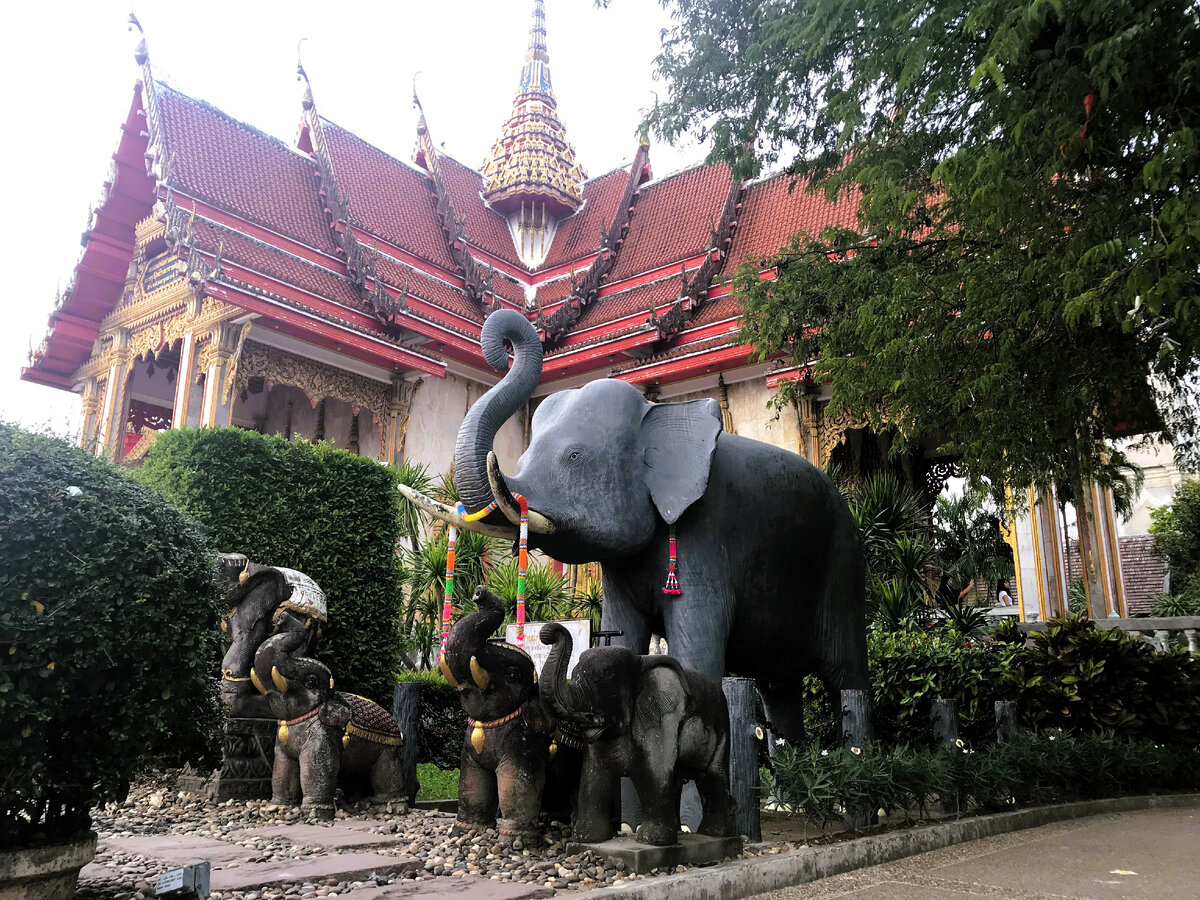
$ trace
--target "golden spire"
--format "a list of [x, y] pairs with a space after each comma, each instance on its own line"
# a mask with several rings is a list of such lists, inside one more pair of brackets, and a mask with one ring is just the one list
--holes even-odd
[[521, 72], [520, 82], [511, 113], [482, 170], [485, 200], [493, 209], [522, 222], [513, 222], [514, 234], [524, 220], [544, 231], [549, 220], [556, 221], [576, 211], [582, 203], [582, 183], [587, 177], [575, 159], [575, 149], [566, 139], [565, 130], [557, 115], [546, 46], [544, 0], [534, 0], [528, 48]]

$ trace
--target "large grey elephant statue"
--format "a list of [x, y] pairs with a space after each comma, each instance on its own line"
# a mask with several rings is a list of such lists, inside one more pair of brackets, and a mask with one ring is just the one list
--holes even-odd
[[[460, 501], [470, 515], [495, 507], [483, 517], [469, 522], [451, 508], [404, 488], [405, 495], [428, 511], [459, 526], [513, 538], [520, 515], [517, 493], [527, 502], [531, 545], [566, 563], [601, 562], [604, 599], [602, 629], [623, 631], [617, 643], [640, 654], [647, 652], [651, 633], [663, 634], [679, 663], [716, 680], [729, 672], [755, 678], [776, 731], [795, 740], [804, 732], [800, 677], [816, 672], [831, 691], [867, 687], [863, 558], [857, 528], [844, 501], [828, 477], [797, 454], [723, 431], [717, 402], [650, 403], [630, 384], [608, 378], [548, 396], [534, 412], [531, 443], [519, 461], [519, 474], [509, 477], [501, 472], [491, 445], [501, 424], [529, 400], [541, 374], [542, 347], [530, 322], [516, 311], [499, 310], [486, 319], [480, 342], [487, 362], [506, 375], [470, 408], [456, 439], [455, 468]], [[664, 593], [671, 526], [677, 536], [679, 594]], [[511, 369], [505, 340], [514, 348]]]

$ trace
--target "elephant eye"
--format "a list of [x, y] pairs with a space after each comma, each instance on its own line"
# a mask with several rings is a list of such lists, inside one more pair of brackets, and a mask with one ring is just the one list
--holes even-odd
[[582, 455], [581, 451], [577, 450], [573, 450], [569, 455], [569, 461], [577, 461]]

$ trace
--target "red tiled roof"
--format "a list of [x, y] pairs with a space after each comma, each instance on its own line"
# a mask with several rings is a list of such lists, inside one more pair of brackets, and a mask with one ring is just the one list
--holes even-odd
[[[540, 284], [537, 288], [536, 297], [538, 303], [544, 308], [563, 299], [571, 293], [571, 280], [569, 276]], [[576, 284], [583, 273], [579, 272], [576, 277]]]
[[618, 214], [618, 208], [629, 179], [629, 167], [625, 166], [586, 182], [583, 187], [584, 206], [577, 212], [559, 225], [546, 259], [540, 268], [549, 268], [575, 260], [597, 251], [600, 245], [602, 226], [611, 228]]
[[502, 298], [511, 302], [524, 309], [526, 300], [524, 287], [515, 281], [499, 272], [494, 272], [492, 276], [492, 288], [494, 293]]
[[323, 119], [322, 124], [334, 177], [340, 190], [349, 196], [349, 213], [352, 223], [394, 245], [449, 271], [457, 270], [448, 253], [445, 239], [434, 210], [430, 184], [420, 171], [384, 153], [343, 128]]
[[476, 171], [446, 155], [439, 155], [438, 160], [449, 199], [455, 213], [463, 219], [466, 236], [471, 243], [487, 253], [525, 269], [517, 255], [512, 236], [505, 218], [485, 205], [481, 196], [482, 176]]
[[829, 203], [822, 192], [808, 193], [806, 182], [798, 181], [789, 193], [793, 177], [784, 173], [748, 187], [743, 196], [737, 229], [722, 273], [729, 278], [744, 261], [770, 257], [789, 244], [792, 235], [803, 230], [814, 236], [828, 225], [856, 227], [857, 195], [844, 195], [835, 203]]
[[611, 371], [615, 374], [638, 368], [705, 351], [719, 349], [735, 343], [729, 336], [719, 336], [707, 340], [674, 346], [667, 350], [649, 357], [634, 360], [614, 366]]
[[720, 226], [724, 206], [731, 186], [731, 172], [724, 163], [694, 168], [642, 188], [624, 244], [620, 248], [611, 280], [616, 281], [701, 254], [710, 245], [713, 226]]
[[573, 331], [577, 331], [603, 324], [640, 312], [648, 317], [651, 304], [658, 308], [680, 297], [680, 280], [676, 275], [654, 283], [642, 285], [630, 290], [609, 295], [593, 301], [585, 310]]
[[359, 311], [369, 312], [370, 308], [345, 279], [296, 257], [223, 228], [198, 220], [192, 225], [196, 247], [211, 254], [220, 251], [223, 259], [279, 281]]
[[334, 251], [329, 228], [319, 203], [313, 173], [313, 163], [278, 140], [232, 118], [213, 107], [160, 84], [156, 84], [159, 123], [164, 132], [167, 158], [162, 165], [170, 167], [173, 187], [253, 223], [328, 253]]
[[381, 253], [376, 260], [377, 275], [387, 284], [398, 290], [406, 288], [412, 294], [471, 321], [482, 324], [484, 317], [478, 305], [469, 299], [464, 292], [445, 283], [429, 277], [419, 271], [399, 264]]
[[1126, 604], [1130, 614], [1147, 614], [1151, 612], [1156, 597], [1163, 593], [1166, 565], [1153, 551], [1154, 540], [1151, 535], [1119, 537], [1119, 548]]
[[688, 325], [689, 328], [720, 321], [740, 315], [741, 310], [736, 298], [732, 295], [726, 295], [704, 305], [696, 314]]

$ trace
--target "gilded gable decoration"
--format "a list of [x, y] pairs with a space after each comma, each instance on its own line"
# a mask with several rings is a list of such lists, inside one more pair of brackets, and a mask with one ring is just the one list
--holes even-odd
[[241, 352], [234, 385], [235, 395], [246, 394], [251, 378], [263, 377], [267, 389], [275, 385], [291, 385], [304, 391], [314, 409], [320, 400], [331, 397], [349, 404], [356, 412], [365, 409], [373, 413], [377, 423], [382, 422], [389, 410], [392, 389], [390, 385], [318, 362], [281, 349], [247, 340]]

